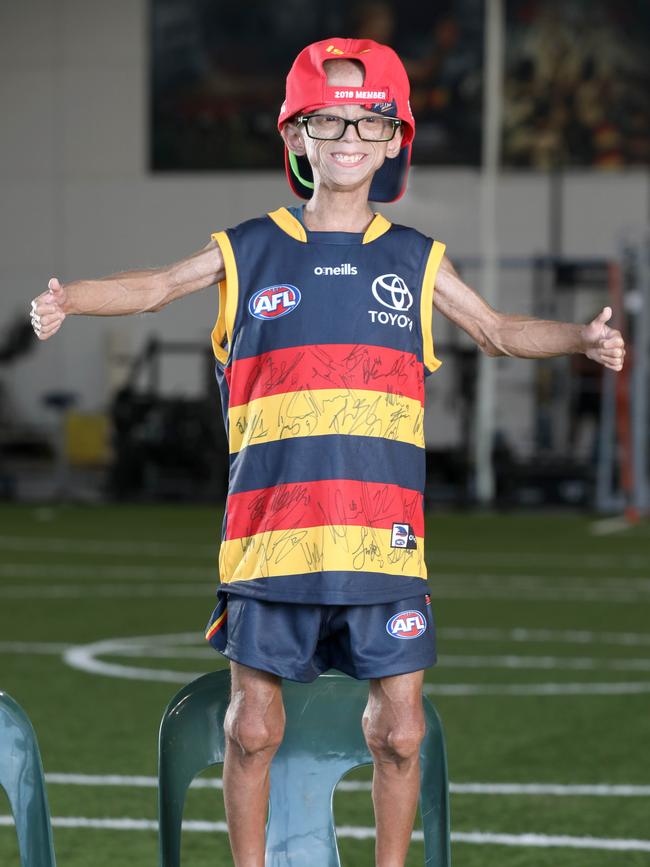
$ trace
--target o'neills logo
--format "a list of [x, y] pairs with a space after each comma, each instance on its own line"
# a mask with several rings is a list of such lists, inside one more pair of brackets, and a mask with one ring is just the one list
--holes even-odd
[[358, 271], [357, 267], [352, 265], [349, 263], [343, 263], [339, 266], [316, 266], [314, 269], [314, 274], [318, 276], [325, 275], [331, 276], [335, 275], [337, 276], [356, 275]]

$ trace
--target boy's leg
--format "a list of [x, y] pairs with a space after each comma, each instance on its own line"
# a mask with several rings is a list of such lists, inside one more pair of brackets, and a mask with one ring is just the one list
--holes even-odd
[[370, 680], [369, 700], [362, 719], [364, 734], [374, 761], [372, 793], [376, 824], [376, 867], [403, 867], [410, 841], [418, 800], [420, 778], [419, 757], [420, 745], [425, 733], [425, 721], [422, 703], [423, 670], [411, 673]]
[[269, 795], [271, 761], [281, 742], [284, 732], [285, 716], [281, 687], [281, 677], [231, 661], [232, 693], [224, 724], [226, 744], [223, 774], [224, 800], [231, 848], [235, 867], [264, 867], [265, 827]]

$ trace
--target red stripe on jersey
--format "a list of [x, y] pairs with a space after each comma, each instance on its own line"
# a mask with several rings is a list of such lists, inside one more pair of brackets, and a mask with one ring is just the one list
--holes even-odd
[[415, 354], [386, 347], [362, 344], [314, 344], [274, 350], [250, 357], [236, 360], [225, 372], [230, 392], [229, 406], [240, 406], [262, 396], [308, 389], [364, 389], [402, 395], [419, 401], [424, 406], [424, 377], [422, 365]]
[[415, 536], [424, 536], [423, 498], [420, 492], [394, 485], [342, 479], [285, 484], [229, 495], [227, 502], [227, 521], [226, 540], [250, 536], [271, 530], [296, 529], [324, 525], [358, 525], [391, 530], [393, 522], [410, 523]]

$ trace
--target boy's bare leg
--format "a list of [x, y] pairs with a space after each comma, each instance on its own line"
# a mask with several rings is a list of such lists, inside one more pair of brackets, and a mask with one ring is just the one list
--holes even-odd
[[410, 841], [418, 800], [420, 779], [419, 756], [420, 745], [425, 733], [425, 723], [422, 701], [423, 671], [371, 680], [368, 704], [363, 715], [363, 731], [374, 760], [372, 794], [376, 825], [376, 867], [403, 867]]
[[224, 801], [231, 848], [235, 867], [264, 867], [265, 843], [265, 832], [270, 782], [270, 763], [284, 735], [285, 714], [279, 677], [235, 662], [231, 662], [232, 693], [224, 724], [226, 743], [223, 777]]

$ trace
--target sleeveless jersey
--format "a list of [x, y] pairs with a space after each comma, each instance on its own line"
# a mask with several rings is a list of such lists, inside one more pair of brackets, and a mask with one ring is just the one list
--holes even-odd
[[223, 415], [229, 442], [229, 485], [219, 557], [221, 590], [266, 600], [327, 604], [368, 604], [403, 599], [426, 591], [423, 499], [425, 468], [423, 420], [425, 376], [440, 367], [434, 353], [431, 326], [434, 283], [445, 246], [408, 227], [392, 224], [377, 213], [365, 234], [309, 231], [284, 207], [213, 235], [223, 254], [226, 278], [219, 285], [219, 312], [212, 336]]

